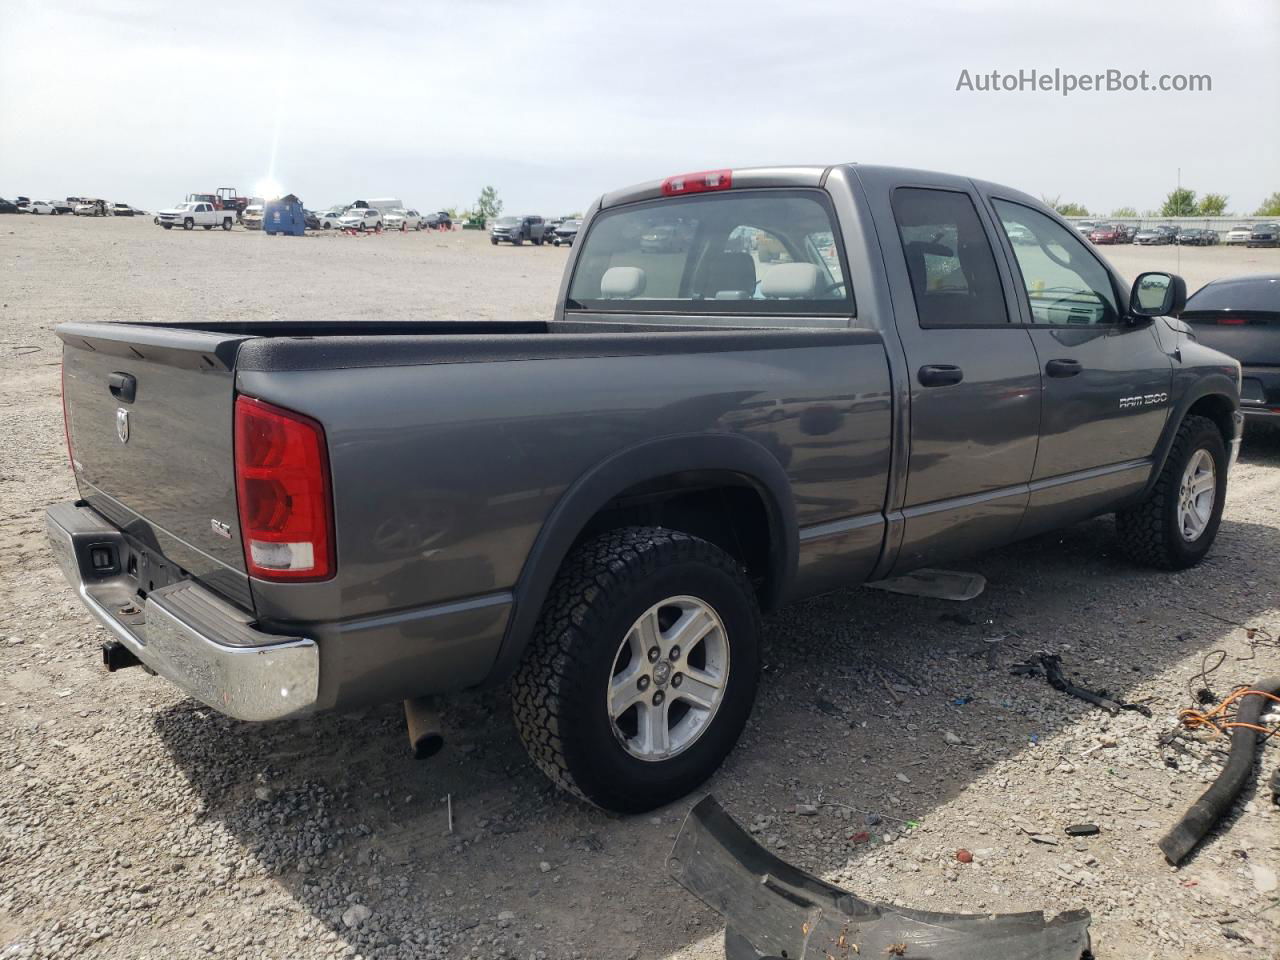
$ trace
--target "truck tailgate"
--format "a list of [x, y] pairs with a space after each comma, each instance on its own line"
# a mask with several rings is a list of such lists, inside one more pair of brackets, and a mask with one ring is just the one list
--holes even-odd
[[243, 335], [118, 324], [67, 324], [57, 331], [64, 343], [63, 388], [69, 439], [80, 497], [123, 531], [136, 548], [144, 568], [137, 577], [141, 590], [156, 589], [184, 575], [194, 577], [242, 607], [252, 607], [237, 517], [233, 462], [234, 356]]

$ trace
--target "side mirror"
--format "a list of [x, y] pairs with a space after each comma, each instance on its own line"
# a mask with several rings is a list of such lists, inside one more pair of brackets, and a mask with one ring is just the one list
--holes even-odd
[[1129, 310], [1131, 317], [1147, 319], [1162, 316], [1178, 316], [1185, 307], [1187, 296], [1185, 281], [1179, 275], [1161, 272], [1144, 272], [1135, 279], [1131, 292]]

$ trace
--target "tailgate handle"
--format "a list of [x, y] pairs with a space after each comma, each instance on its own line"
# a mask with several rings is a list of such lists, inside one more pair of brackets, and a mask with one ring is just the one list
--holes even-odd
[[131, 403], [135, 401], [137, 381], [133, 375], [122, 372], [113, 372], [108, 376], [109, 388], [112, 396], [125, 403]]

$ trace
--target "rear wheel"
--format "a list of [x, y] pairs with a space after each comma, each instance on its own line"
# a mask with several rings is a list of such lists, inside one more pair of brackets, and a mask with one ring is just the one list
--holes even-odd
[[519, 733], [532, 759], [558, 786], [598, 806], [621, 812], [640, 812], [669, 803], [700, 785], [720, 764], [739, 738], [754, 701], [759, 667], [759, 614], [753, 589], [736, 560], [711, 543], [680, 532], [659, 528], [634, 527], [611, 531], [576, 548], [567, 559], [546, 601], [529, 649], [513, 681], [513, 711]]
[[183, 229], [189, 231], [194, 229], [194, 220], [191, 218], [186, 218], [183, 222]]
[[232, 229], [233, 221], [229, 218], [222, 220], [222, 229], [225, 231], [229, 231]]
[[1172, 447], [1154, 487], [1142, 504], [1115, 514], [1120, 547], [1128, 557], [1136, 562], [1168, 569], [1184, 569], [1199, 563], [1209, 551], [1217, 534], [1225, 501], [1228, 463], [1225, 444], [1216, 424], [1204, 416], [1187, 416], [1179, 427]]

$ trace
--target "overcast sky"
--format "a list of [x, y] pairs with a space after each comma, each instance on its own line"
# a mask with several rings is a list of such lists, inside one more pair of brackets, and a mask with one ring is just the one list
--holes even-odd
[[[451, 3], [320, 0], [194, 3], [172, 0], [0, 0], [0, 196], [91, 195], [153, 208], [228, 184], [246, 192], [272, 178], [314, 208], [371, 196], [396, 196], [421, 209], [471, 205], [484, 183], [495, 184], [509, 212], [566, 213], [610, 188], [683, 171], [778, 162], [864, 162], [909, 165], [977, 176], [1107, 211], [1122, 204], [1157, 208], [1180, 172], [1184, 186], [1229, 194], [1229, 210], [1247, 214], [1280, 185], [1280, 7], [1278, 0], [1075, 0], [1051, 4], [1012, 0], [897, 0], [881, 3], [736, 0], [732, 3], [460, 0]], [[1022, 69], [1211, 74], [1212, 93], [957, 93], [959, 74]]]

